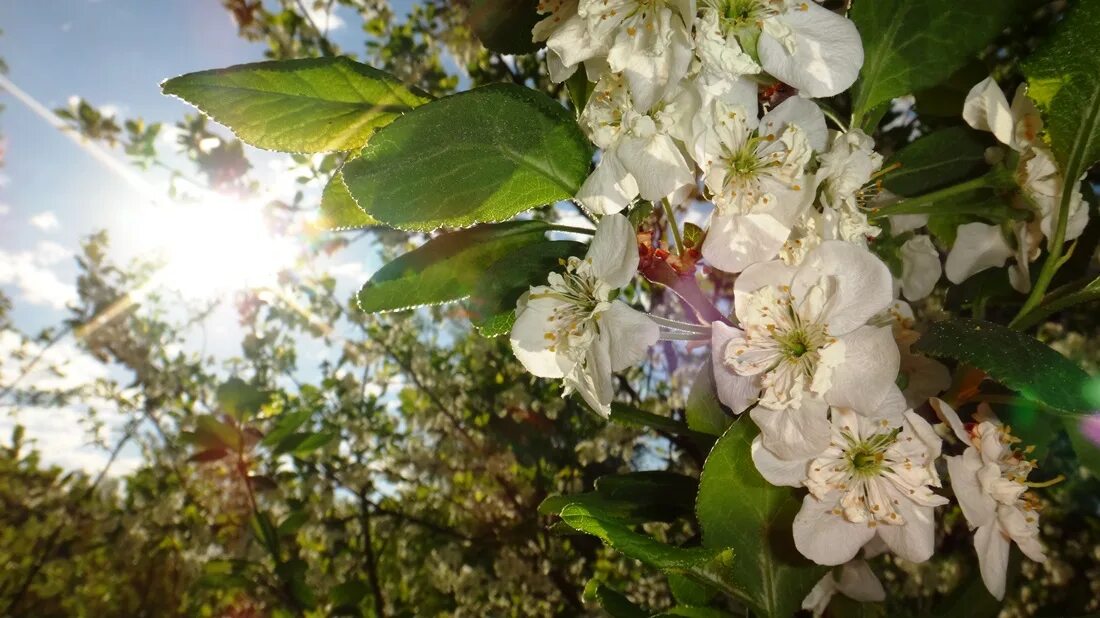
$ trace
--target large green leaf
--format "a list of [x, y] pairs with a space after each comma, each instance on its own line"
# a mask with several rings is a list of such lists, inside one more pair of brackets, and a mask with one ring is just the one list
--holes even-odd
[[1086, 394], [1091, 378], [1075, 364], [1054, 350], [1026, 334], [994, 323], [970, 319], [955, 319], [935, 323], [923, 334], [914, 347], [917, 351], [930, 356], [951, 358], [982, 370], [995, 381], [1018, 392], [1024, 397], [1052, 410], [1068, 414], [1083, 414], [1092, 408]]
[[319, 228], [337, 231], [357, 229], [376, 226], [379, 222], [359, 208], [344, 183], [342, 172], [336, 172], [322, 192], [320, 212], [318, 223]]
[[1022, 4], [1019, 0], [1000, 0], [996, 2], [972, 2], [956, 0], [856, 0], [849, 15], [859, 30], [863, 41], [865, 60], [855, 90], [853, 108], [857, 126], [867, 113], [894, 98], [937, 84], [950, 76], [980, 51], [1020, 13]]
[[771, 617], [790, 616], [796, 612], [805, 596], [826, 571], [825, 567], [815, 566], [799, 555], [794, 545], [791, 524], [802, 503], [793, 488], [772, 486], [756, 470], [750, 454], [751, 444], [758, 431], [750, 420], [742, 418], [732, 424], [715, 445], [703, 468], [696, 511], [702, 529], [704, 546], [712, 548], [733, 548], [734, 554], [730, 577], [735, 584], [735, 593], [758, 614]]
[[1029, 94], [1046, 114], [1046, 128], [1052, 149], [1067, 179], [1077, 179], [1087, 168], [1100, 159], [1100, 58], [1096, 53], [1100, 45], [1100, 0], [1079, 0], [1054, 33], [1027, 61], [1023, 68], [1029, 83]]
[[379, 131], [356, 159], [344, 166], [345, 183], [361, 209], [380, 221], [399, 229], [430, 230], [443, 226], [465, 227], [478, 222], [504, 221], [528, 209], [573, 197], [588, 174], [592, 149], [572, 117], [560, 104], [533, 90], [515, 85], [500, 84], [482, 87], [434, 101], [407, 114]]
[[693, 430], [716, 436], [721, 436], [729, 426], [732, 419], [718, 399], [712, 362], [709, 358], [701, 367], [692, 385], [686, 404], [685, 415], [688, 426]]
[[506, 255], [487, 268], [484, 275], [472, 293], [469, 304], [471, 319], [482, 335], [492, 337], [508, 333], [514, 323], [516, 303], [520, 296], [532, 286], [546, 284], [548, 273], [562, 270], [561, 260], [584, 254], [587, 245], [572, 241], [545, 241], [523, 247]]
[[544, 222], [532, 220], [495, 224], [487, 224], [439, 236], [383, 266], [358, 293], [358, 304], [362, 310], [369, 313], [399, 310], [460, 300], [470, 295], [480, 281], [488, 266], [518, 248], [541, 241], [550, 226]]
[[365, 144], [376, 129], [388, 124], [402, 114], [428, 101], [428, 97], [405, 86], [392, 75], [342, 57], [332, 57], [255, 63], [187, 74], [167, 80], [161, 85], [164, 93], [181, 98], [218, 122], [230, 128], [242, 141], [261, 148], [290, 152], [309, 153], [356, 150]]
[[908, 145], [887, 160], [882, 167], [900, 166], [883, 177], [883, 186], [898, 196], [911, 197], [946, 187], [978, 175], [988, 167], [984, 158], [985, 149], [991, 145], [988, 135], [963, 126], [957, 126], [941, 130], [922, 137]]
[[636, 605], [619, 592], [596, 580], [590, 580], [585, 588], [584, 597], [586, 601], [595, 601], [612, 618], [649, 618], [649, 613]]
[[539, 0], [471, 0], [469, 4], [467, 22], [478, 38], [487, 49], [506, 54], [522, 54], [534, 51], [539, 47], [532, 39], [532, 30], [535, 24], [543, 18], [538, 12]]

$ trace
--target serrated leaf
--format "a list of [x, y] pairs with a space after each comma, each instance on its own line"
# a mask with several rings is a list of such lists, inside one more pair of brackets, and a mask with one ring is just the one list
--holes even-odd
[[1046, 345], [1025, 334], [994, 323], [970, 319], [953, 319], [932, 324], [914, 346], [915, 350], [930, 356], [953, 359], [965, 363], [983, 371], [992, 379], [1045, 408], [1067, 414], [1080, 415], [1093, 409], [1086, 394], [1091, 378], [1074, 363]]
[[415, 250], [405, 254], [383, 266], [359, 292], [358, 303], [361, 310], [369, 313], [407, 309], [418, 306], [439, 304], [460, 300], [469, 296], [476, 288], [490, 266], [506, 255], [520, 248], [542, 241], [550, 226], [544, 222], [532, 220], [495, 224], [486, 224], [436, 237]]
[[548, 273], [562, 270], [561, 261], [571, 256], [582, 256], [586, 250], [586, 245], [573, 241], [544, 241], [531, 244], [511, 252], [488, 267], [471, 294], [469, 306], [471, 320], [483, 336], [494, 337], [508, 333], [514, 323], [516, 303], [520, 296], [532, 286], [546, 284]]
[[986, 148], [992, 144], [988, 138], [989, 134], [976, 131], [967, 127], [957, 126], [941, 130], [922, 137], [903, 148], [884, 163], [883, 168], [887, 169], [894, 165], [899, 165], [898, 169], [890, 172], [883, 178], [883, 186], [894, 194], [906, 197], [916, 196], [949, 186], [978, 175], [988, 168], [984, 156]]
[[523, 54], [535, 51], [540, 46], [532, 40], [532, 31], [536, 23], [544, 17], [538, 14], [539, 0], [470, 0], [467, 16], [467, 22], [477, 37], [487, 49], [504, 54]]
[[563, 106], [538, 92], [517, 85], [499, 84], [479, 88], [434, 101], [407, 114], [376, 133], [357, 159], [348, 162], [343, 171], [346, 185], [360, 207], [371, 216], [398, 229], [428, 231], [444, 226], [465, 227], [480, 222], [504, 221], [528, 209], [573, 197], [587, 176], [593, 148]]
[[719, 401], [714, 378], [712, 361], [708, 359], [701, 367], [691, 387], [685, 409], [685, 416], [688, 427], [693, 430], [714, 436], [721, 436], [733, 420]]
[[320, 216], [317, 224], [320, 228], [335, 231], [349, 230], [377, 226], [379, 222], [359, 208], [344, 183], [342, 172], [336, 172], [325, 186], [321, 197]]
[[162, 82], [161, 87], [165, 94], [177, 96], [233, 131], [241, 140], [256, 147], [287, 152], [310, 153], [357, 150], [365, 144], [377, 128], [387, 125], [400, 115], [430, 100], [428, 96], [406, 87], [392, 75], [342, 57], [330, 57], [262, 62], [187, 74]]
[[715, 445], [705, 463], [701, 476], [696, 512], [703, 534], [703, 545], [712, 549], [733, 548], [734, 556], [729, 577], [735, 585], [735, 594], [761, 615], [775, 617], [794, 616], [808, 592], [828, 569], [811, 563], [800, 555], [794, 546], [791, 524], [802, 502], [793, 488], [773, 486], [762, 478], [751, 459], [751, 442], [759, 431], [748, 418], [741, 418], [732, 424]]
[[861, 34], [865, 55], [865, 61], [854, 89], [853, 111], [857, 127], [869, 112], [894, 98], [937, 84], [950, 76], [974, 57], [1021, 12], [1021, 2], [1017, 0], [1003, 0], [993, 3], [961, 2], [957, 0], [855, 0], [849, 15]]

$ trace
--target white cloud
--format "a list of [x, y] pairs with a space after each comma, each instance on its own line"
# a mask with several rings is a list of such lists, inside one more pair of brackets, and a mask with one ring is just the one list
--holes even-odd
[[333, 12], [327, 11], [322, 3], [315, 2], [311, 4], [306, 4], [305, 11], [307, 17], [311, 19], [316, 26], [323, 33], [327, 32], [331, 33], [344, 27], [345, 23], [341, 17]]
[[33, 216], [29, 220], [30, 224], [38, 228], [43, 231], [50, 231], [58, 228], [60, 223], [55, 213], [51, 211], [46, 211]]
[[10, 213], [12, 209], [10, 205], [5, 203], [0, 203], [0, 216], [6, 215]]
[[53, 268], [61, 262], [73, 256], [72, 252], [53, 242], [45, 241], [39, 243], [32, 251], [10, 252], [0, 250], [0, 285], [11, 285], [18, 288], [21, 298], [30, 304], [51, 306], [58, 309], [62, 309], [77, 298], [75, 286], [61, 280]]

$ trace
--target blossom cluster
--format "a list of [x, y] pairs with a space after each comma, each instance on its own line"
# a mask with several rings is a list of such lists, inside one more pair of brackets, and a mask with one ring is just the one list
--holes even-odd
[[[877, 184], [883, 162], [870, 137], [858, 129], [829, 130], [821, 98], [841, 94], [853, 84], [864, 61], [860, 35], [848, 18], [806, 0], [542, 0], [534, 39], [545, 42], [550, 76], [562, 82], [580, 69], [595, 86], [578, 120], [601, 156], [575, 200], [600, 219], [586, 257], [570, 259], [520, 300], [510, 342], [518, 358], [535, 375], [563, 380], [566, 394], [577, 392], [595, 411], [610, 415], [615, 373], [643, 361], [657, 340], [682, 338], [709, 339], [718, 397], [734, 414], [746, 413], [759, 428], [751, 456], [766, 481], [807, 491], [792, 528], [796, 548], [811, 561], [837, 567], [806, 598], [806, 607], [820, 613], [837, 590], [860, 600], [881, 599], [883, 591], [864, 559], [888, 550], [911, 562], [927, 561], [935, 549], [935, 508], [947, 504], [937, 463], [943, 463], [941, 434], [930, 423], [929, 399], [966, 450], [945, 460], [957, 500], [973, 528], [983, 577], [991, 592], [1002, 597], [1010, 539], [1035, 561], [1044, 559], [1037, 537], [1036, 502], [1025, 492], [1031, 465], [1013, 448], [1014, 437], [986, 411], [978, 424], [965, 426], [939, 396], [952, 384], [946, 367], [911, 350], [913, 313], [901, 296], [916, 301], [931, 293], [942, 273], [939, 251], [928, 235], [915, 233], [927, 218], [893, 217], [890, 232], [910, 235], [900, 249], [897, 277], [867, 246], [883, 231], [867, 218], [869, 202], [884, 197]], [[946, 261], [946, 275], [952, 283], [1017, 256], [1009, 277], [1023, 290], [1041, 238], [1050, 237], [1063, 181], [1037, 133], [1042, 126], [1033, 106], [1022, 91], [1010, 107], [993, 80], [985, 80], [968, 97], [964, 117], [973, 128], [990, 131], [1012, 151], [1022, 198], [1039, 216], [1016, 224], [1014, 250], [996, 225], [965, 223]], [[643, 313], [617, 298], [639, 267], [637, 232], [621, 211], [640, 200], [665, 205], [711, 208], [700, 257], [713, 269], [736, 275], [731, 314], [707, 324], [689, 324]], [[1086, 210], [1075, 197], [1066, 238], [1080, 234]]]

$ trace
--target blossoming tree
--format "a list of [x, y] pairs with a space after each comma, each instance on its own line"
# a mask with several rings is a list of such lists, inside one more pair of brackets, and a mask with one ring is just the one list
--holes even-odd
[[[859, 602], [882, 601], [885, 591], [869, 561], [886, 552], [916, 564], [937, 552], [938, 512], [957, 501], [970, 528], [982, 584], [995, 599], [1004, 597], [1015, 545], [1029, 561], [1046, 559], [1039, 537], [1041, 487], [1051, 483], [994, 407], [1011, 416], [1023, 408], [1066, 433], [1084, 467], [1097, 472], [1097, 448], [1081, 434], [1080, 418], [1096, 407], [1086, 373], [1027, 333], [1044, 316], [1098, 298], [1100, 287], [1077, 256], [1091, 257], [1096, 245], [1092, 189], [1081, 180], [1100, 157], [1100, 62], [1094, 52], [1100, 25], [1100, 1], [1080, 0], [1027, 51], [1023, 64], [972, 80], [956, 97], [950, 93], [998, 35], [1034, 7], [1034, 2], [717, 0], [546, 0], [531, 2], [475, 1], [475, 32], [502, 52], [537, 52], [553, 81], [566, 84], [572, 109], [524, 84], [494, 84], [435, 99], [389, 74], [341, 57], [259, 63], [184, 75], [164, 82], [163, 90], [194, 105], [256, 147], [299, 153], [347, 153], [321, 208], [334, 229], [382, 226], [425, 234], [423, 245], [380, 268], [357, 296], [367, 314], [464, 300], [472, 323], [486, 337], [507, 336], [516, 357], [534, 376], [557, 381], [610, 423], [651, 424], [682, 435], [709, 450], [690, 512], [699, 535], [680, 545], [665, 544], [637, 527], [661, 517], [641, 515], [637, 505], [659, 505], [695, 478], [643, 473], [616, 478], [618, 490], [550, 497], [541, 509], [562, 519], [560, 528], [591, 534], [623, 554], [678, 578], [680, 604], [662, 615], [692, 616], [825, 614], [839, 594]], [[677, 345], [702, 364], [683, 419], [623, 404], [616, 374], [639, 363], [658, 363], [657, 345]], [[922, 135], [896, 152], [876, 144], [914, 105], [950, 107], [943, 122], [908, 127]], [[589, 593], [615, 615], [647, 615], [595, 581]], [[659, 287], [671, 289], [677, 302], [653, 302]], [[999, 83], [1020, 82], [1011, 103]], [[545, 215], [574, 211], [575, 223]]]

